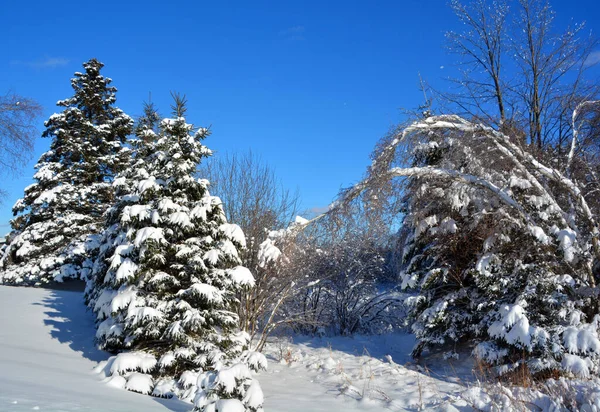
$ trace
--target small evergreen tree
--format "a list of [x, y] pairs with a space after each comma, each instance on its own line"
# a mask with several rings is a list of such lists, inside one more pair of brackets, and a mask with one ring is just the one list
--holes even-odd
[[132, 129], [132, 119], [114, 106], [116, 89], [110, 85], [112, 80], [99, 74], [103, 64], [93, 59], [83, 64], [85, 73], [77, 72], [71, 82], [74, 90], [74, 96], [56, 104], [64, 109], [61, 113], [52, 115], [46, 122], [43, 136], [53, 138], [50, 150], [42, 155], [35, 167], [37, 171], [34, 175], [35, 183], [25, 189], [25, 196], [14, 205], [13, 212], [16, 216], [11, 223], [13, 230], [9, 238], [10, 243], [1, 261], [2, 271], [0, 279], [5, 284], [36, 284], [86, 276], [91, 265], [87, 255], [92, 254], [97, 244], [97, 235], [102, 225], [104, 211], [115, 201], [110, 181], [129, 162], [130, 150], [123, 145]]
[[[138, 129], [138, 142], [141, 146], [135, 161], [114, 183], [119, 200], [108, 212], [107, 227], [86, 293], [87, 300], [97, 317], [97, 342], [101, 348], [114, 352], [130, 350], [113, 358], [107, 372], [127, 389], [159, 396], [177, 395], [191, 400], [197, 394], [199, 408], [203, 409], [223, 398], [242, 403], [249, 410], [258, 410], [262, 401], [258, 384], [253, 382], [247, 365], [232, 362], [240, 356], [256, 360], [258, 356], [243, 352], [248, 343], [248, 335], [239, 331], [235, 295], [243, 288], [253, 286], [254, 280], [249, 270], [240, 265], [239, 250], [245, 246], [245, 237], [238, 226], [226, 222], [220, 199], [209, 195], [207, 180], [193, 178], [199, 162], [212, 152], [200, 143], [210, 132], [203, 128], [192, 134], [193, 126], [185, 122], [185, 99], [175, 96], [174, 118], [161, 120], [159, 134], [155, 135], [150, 124], [142, 124]], [[202, 381], [198, 392], [195, 381]], [[226, 378], [232, 375], [233, 384]]]
[[544, 166], [513, 144], [507, 136], [451, 116], [430, 119], [414, 135], [413, 166], [452, 172], [455, 178], [416, 175], [410, 181], [407, 193], [405, 227], [409, 232], [404, 255], [406, 265], [402, 273], [403, 286], [414, 289], [417, 294], [412, 300], [413, 329], [419, 340], [415, 355], [426, 347], [447, 347], [469, 340], [477, 343], [473, 355], [485, 362], [496, 366], [499, 374], [525, 368], [533, 374], [560, 371], [585, 376], [598, 371], [594, 365], [600, 354], [598, 305], [589, 293], [597, 293], [596, 282], [591, 272], [594, 256], [591, 233], [594, 229], [571, 190], [576, 186], [557, 171], [546, 167], [546, 174], [539, 172]]

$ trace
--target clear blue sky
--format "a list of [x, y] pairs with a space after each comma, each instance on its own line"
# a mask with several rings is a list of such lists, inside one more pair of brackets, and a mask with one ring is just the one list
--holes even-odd
[[[205, 143], [216, 152], [252, 150], [271, 165], [288, 188], [299, 188], [304, 209], [327, 207], [341, 188], [358, 182], [370, 161], [368, 156], [379, 138], [402, 119], [401, 108], [414, 108], [423, 100], [418, 88], [418, 73], [435, 85], [439, 85], [454, 60], [444, 50], [444, 33], [458, 26], [445, 0], [363, 1], [176, 1], [168, 2], [128, 1], [77, 2], [32, 0], [4, 2], [2, 8], [0, 72], [0, 94], [9, 90], [38, 100], [44, 107], [44, 119], [59, 110], [55, 102], [73, 95], [69, 80], [91, 56], [105, 63], [104, 74], [112, 78], [119, 90], [117, 105], [134, 117], [139, 115], [149, 92], [163, 114], [168, 114], [171, 90], [186, 93], [189, 103], [188, 120], [199, 126], [212, 125], [213, 134]], [[0, 231], [6, 231], [12, 205], [31, 181], [35, 160], [49, 147], [49, 140], [38, 138], [33, 159], [16, 178], [3, 178], [0, 186], [10, 194], [0, 207]], [[553, 1], [560, 27], [569, 19], [588, 20], [588, 28], [600, 33], [600, 6], [596, 0]]]

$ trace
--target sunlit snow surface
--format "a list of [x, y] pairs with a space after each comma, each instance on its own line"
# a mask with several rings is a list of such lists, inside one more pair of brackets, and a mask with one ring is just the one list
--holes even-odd
[[[387, 411], [445, 410], [452, 405], [458, 406], [459, 410], [474, 410], [461, 402], [457, 402], [454, 395], [463, 392], [465, 388], [462, 383], [471, 375], [472, 362], [454, 366], [441, 359], [431, 359], [437, 365], [433, 371], [412, 363], [409, 355], [414, 344], [413, 335], [391, 334], [392, 335], [321, 338], [308, 339], [299, 337], [293, 342], [283, 340], [267, 346], [266, 353], [269, 363], [269, 372], [258, 377], [265, 394], [265, 411], [288, 411], [292, 412], [309, 411]], [[302, 395], [290, 401], [288, 388], [302, 388]], [[277, 362], [283, 356], [284, 360]]]
[[103, 383], [92, 371], [98, 362], [109, 357], [108, 353], [97, 350], [93, 344], [94, 328], [91, 313], [87, 312], [82, 300], [82, 294], [78, 292], [0, 286], [0, 411], [94, 411], [190, 411], [190, 406], [180, 401], [155, 398], [113, 388]]
[[[97, 350], [93, 344], [95, 332], [91, 314], [85, 310], [80, 292], [0, 286], [0, 411], [162, 411], [190, 411], [191, 404], [141, 395], [112, 387], [92, 372], [98, 362], [109, 358], [108, 353]], [[333, 338], [296, 339], [294, 343], [284, 339], [275, 339], [266, 349], [270, 371], [261, 373], [258, 378], [265, 395], [265, 412], [414, 410], [420, 406], [440, 404], [453, 392], [464, 388], [447, 379], [440, 379], [417, 371], [415, 365], [401, 366], [406, 363], [413, 341], [411, 336], [392, 335], [380, 337]], [[288, 362], [279, 360], [289, 351]], [[389, 354], [394, 363], [384, 359]]]
[[[465, 351], [459, 359], [444, 360], [442, 356], [430, 354], [426, 358], [427, 366], [415, 364], [409, 357], [415, 338], [407, 333], [377, 336], [305, 338], [273, 338], [264, 350], [270, 364], [267, 372], [259, 373], [258, 380], [264, 393], [264, 412], [396, 411], [417, 410], [472, 411], [474, 406], [489, 410], [494, 395], [496, 408], [511, 408], [506, 389], [489, 388], [485, 392], [475, 384], [472, 372], [473, 364]], [[93, 368], [101, 361], [108, 359], [108, 353], [97, 350], [93, 344], [94, 328], [92, 317], [83, 304], [81, 292], [0, 286], [0, 411], [132, 411], [190, 411], [193, 405], [180, 401], [157, 398], [120, 389], [115, 382], [102, 382], [102, 374], [93, 374]], [[580, 401], [600, 408], [600, 387], [596, 381], [582, 382], [576, 381], [568, 388]], [[551, 406], [549, 398], [535, 391], [526, 392], [514, 387], [511, 396], [523, 395], [532, 406], [532, 410], [545, 410]], [[573, 335], [572, 344], [580, 344], [580, 336]]]

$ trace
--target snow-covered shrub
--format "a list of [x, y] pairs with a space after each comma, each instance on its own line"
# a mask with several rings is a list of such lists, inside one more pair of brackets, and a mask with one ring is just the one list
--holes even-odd
[[382, 250], [368, 241], [353, 236], [352, 238], [345, 237], [326, 247], [315, 250], [304, 273], [311, 281], [302, 289], [291, 303], [298, 309], [302, 308], [306, 320], [295, 326], [302, 331], [312, 333], [322, 330], [335, 334], [350, 335], [357, 333], [367, 333], [380, 332], [399, 325], [402, 321], [402, 304], [398, 294], [394, 292], [394, 287], [381, 281], [386, 277], [386, 260]]
[[[400, 274], [402, 287], [416, 294], [407, 300], [412, 316], [412, 328], [419, 341], [413, 354], [418, 355], [424, 347], [439, 346], [470, 340], [476, 343], [474, 354], [483, 361], [496, 366], [501, 375], [525, 364], [532, 373], [555, 370], [580, 376], [596, 373], [600, 353], [597, 275], [593, 269], [599, 258], [597, 211], [590, 209], [579, 185], [562, 171], [542, 163], [502, 133], [456, 116], [437, 116], [418, 121], [391, 137], [381, 149], [367, 179], [344, 194], [345, 202], [394, 178], [402, 183], [405, 243], [402, 253], [404, 265]], [[409, 155], [402, 164], [397, 151], [400, 146]]]
[[277, 329], [283, 326], [292, 324], [298, 319], [297, 315], [286, 313], [286, 305], [307, 282], [299, 272], [297, 267], [298, 259], [293, 258], [303, 254], [302, 249], [297, 242], [297, 238], [308, 221], [297, 215], [294, 220], [287, 228], [268, 231], [267, 236], [253, 251], [253, 257], [249, 259], [254, 262], [254, 267], [259, 280], [255, 286], [259, 291], [246, 293], [242, 301], [246, 308], [241, 310], [245, 315], [250, 330], [256, 338], [256, 350], [261, 351], [266, 343], [268, 337]]
[[[346, 212], [343, 217], [333, 215], [311, 222], [306, 221], [282, 235], [276, 232], [265, 242], [263, 256], [267, 257], [274, 256], [280, 262], [279, 269], [282, 273], [290, 272], [294, 274], [294, 288], [283, 304], [281, 317], [298, 332], [311, 334], [326, 332], [332, 334], [352, 335], [350, 334], [380, 332], [400, 324], [403, 319], [402, 302], [396, 286], [389, 283], [390, 275], [388, 257], [388, 228], [368, 224], [362, 214]], [[292, 242], [281, 256], [277, 245]]]
[[114, 105], [116, 88], [110, 86], [111, 80], [99, 74], [103, 64], [93, 59], [84, 63], [85, 73], [76, 73], [71, 83], [75, 92], [73, 97], [56, 103], [65, 109], [60, 113], [54, 114], [46, 121], [43, 136], [52, 138], [50, 150], [42, 155], [35, 167], [34, 183], [26, 188], [24, 198], [17, 201], [13, 208], [14, 218], [11, 223], [13, 230], [9, 238], [9, 244], [0, 263], [0, 282], [7, 284], [25, 284], [30, 285], [86, 276], [91, 268], [90, 254], [94, 253], [98, 245], [98, 233], [102, 230], [103, 213], [110, 207], [114, 197], [111, 182], [115, 174], [123, 169], [129, 160], [130, 150], [124, 146], [127, 135], [131, 133], [133, 120]]
[[[106, 229], [86, 292], [86, 300], [97, 317], [97, 341], [100, 347], [113, 352], [130, 351], [118, 354], [109, 367], [107, 375], [124, 377], [128, 389], [160, 396], [178, 395], [191, 400], [195, 396], [196, 386], [193, 375], [215, 376], [250, 357], [245, 353], [250, 337], [238, 329], [239, 320], [235, 310], [238, 303], [235, 296], [241, 289], [252, 287], [255, 282], [250, 271], [241, 265], [239, 252], [245, 245], [244, 234], [237, 225], [227, 223], [220, 199], [209, 194], [207, 180], [193, 177], [198, 164], [211, 151], [200, 143], [208, 134], [208, 129], [200, 128], [193, 134], [193, 126], [185, 122], [183, 100], [176, 99], [175, 118], [162, 120], [158, 136], [149, 127], [137, 133], [143, 135], [139, 142], [138, 155], [132, 165], [113, 182], [119, 200], [108, 212]], [[245, 398], [253, 380], [246, 374], [235, 383], [241, 385], [231, 390], [229, 380], [226, 389], [204, 385], [202, 391], [210, 401], [201, 406], [210, 411], [215, 399], [235, 398], [251, 411], [255, 410], [257, 396]]]
[[[247, 247], [240, 255], [243, 264], [251, 270], [255, 278], [255, 287], [240, 294], [239, 314], [242, 328], [253, 337], [257, 337], [257, 349], [261, 350], [267, 337], [278, 327], [293, 324], [307, 332], [320, 328], [315, 323], [332, 325], [331, 331], [335, 333], [353, 333], [358, 330], [365, 331], [374, 328], [376, 321], [370, 321], [371, 315], [391, 313], [385, 310], [379, 311], [387, 298], [377, 300], [382, 297], [373, 280], [379, 278], [386, 265], [384, 258], [384, 248], [374, 247], [364, 236], [350, 245], [351, 236], [342, 237], [336, 234], [336, 240], [347, 245], [332, 250], [333, 239], [327, 240], [327, 246], [320, 235], [320, 240], [313, 241], [314, 224], [298, 216], [290, 223], [297, 199], [293, 194], [281, 189], [272, 171], [251, 153], [240, 155], [228, 155], [213, 160], [199, 170], [211, 177], [211, 192], [221, 195], [229, 202], [223, 207], [229, 219], [239, 224], [248, 238]], [[307, 293], [326, 309], [326, 316], [315, 317], [313, 308], [300, 309]], [[326, 299], [320, 299], [312, 290], [328, 291]], [[319, 230], [323, 235], [328, 230], [322, 223], [328, 219], [319, 220]], [[360, 269], [360, 253], [370, 261]], [[377, 230], [362, 219], [363, 229], [370, 228]], [[345, 264], [345, 269], [333, 270], [336, 263], [340, 266]], [[331, 296], [335, 296], [336, 302], [331, 301]], [[319, 284], [319, 278], [326, 280]], [[324, 251], [331, 255], [327, 258]]]

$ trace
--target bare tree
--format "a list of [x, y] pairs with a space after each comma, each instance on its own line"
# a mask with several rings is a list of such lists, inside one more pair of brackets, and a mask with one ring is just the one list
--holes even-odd
[[[472, 116], [483, 117], [487, 123], [497, 125], [506, 123], [507, 113], [505, 100], [506, 88], [503, 72], [503, 66], [507, 44], [507, 26], [508, 6], [504, 0], [489, 2], [485, 0], [476, 0], [467, 5], [457, 0], [452, 0], [451, 6], [455, 14], [467, 28], [462, 32], [448, 32], [446, 35], [450, 52], [456, 54], [460, 60], [459, 70], [461, 74], [460, 78], [450, 79], [459, 86], [459, 92], [446, 96], [464, 111]], [[496, 108], [491, 110], [490, 105]]]
[[250, 152], [244, 154], [228, 154], [215, 158], [200, 169], [199, 174], [211, 181], [211, 193], [221, 197], [228, 220], [241, 226], [247, 238], [247, 249], [242, 252], [243, 263], [255, 275], [255, 287], [239, 296], [239, 312], [241, 326], [256, 339], [258, 351], [263, 347], [268, 337], [277, 329], [285, 326], [313, 332], [328, 323], [331, 330], [340, 333], [352, 333], [382, 323], [383, 316], [391, 314], [390, 307], [398, 305], [398, 297], [393, 294], [379, 294], [375, 287], [385, 274], [385, 242], [389, 237], [389, 225], [386, 227], [384, 208], [372, 198], [369, 205], [377, 204], [378, 208], [366, 207], [366, 202], [358, 202], [308, 227], [302, 218], [293, 219], [297, 212], [298, 195], [283, 188], [271, 168]]
[[277, 329], [286, 327], [298, 332], [307, 334], [326, 333], [349, 335], [359, 332], [379, 332], [401, 326], [403, 322], [404, 307], [402, 303], [406, 296], [398, 292], [397, 283], [389, 264], [390, 248], [390, 228], [377, 223], [374, 216], [366, 216], [374, 212], [362, 207], [363, 202], [353, 202], [333, 207], [333, 211], [311, 222], [300, 218], [289, 228], [271, 233], [268, 240], [261, 245], [261, 268], [273, 272], [268, 278], [267, 289], [271, 297], [263, 311], [265, 315], [257, 334], [257, 350], [261, 350], [269, 335]]
[[597, 42], [592, 36], [585, 36], [583, 24], [568, 27], [562, 34], [554, 29], [554, 13], [547, 0], [518, 0], [512, 10], [504, 0], [475, 0], [468, 2], [453, 0], [451, 6], [457, 17], [465, 26], [463, 32], [447, 32], [450, 51], [458, 55], [460, 77], [450, 79], [458, 88], [450, 93], [439, 93], [441, 106], [448, 106], [449, 111], [481, 121], [504, 132], [520, 143], [526, 140], [539, 153], [550, 146], [564, 154], [568, 148], [572, 131], [570, 115], [581, 101], [595, 99], [600, 91], [598, 85], [586, 81], [585, 74], [589, 67], [586, 63]]
[[285, 189], [276, 176], [274, 170], [259, 157], [249, 151], [243, 154], [233, 153], [218, 154], [201, 166], [200, 175], [207, 178], [211, 183], [211, 193], [217, 195], [226, 200], [224, 207], [228, 220], [237, 224], [242, 228], [248, 237], [256, 237], [259, 243], [266, 238], [265, 228], [272, 230], [285, 227], [291, 222], [298, 211], [299, 195], [295, 192]]
[[35, 122], [40, 116], [42, 112], [42, 108], [38, 103], [31, 99], [10, 92], [0, 97], [0, 168], [2, 172], [16, 173], [20, 168], [30, 157], [32, 153], [34, 145], [34, 141], [36, 133]]
[[198, 174], [211, 182], [211, 194], [221, 197], [224, 201], [223, 205], [228, 221], [238, 224], [245, 233], [247, 240], [247, 249], [241, 253], [243, 262], [254, 274], [256, 283], [254, 288], [240, 296], [239, 312], [241, 327], [253, 336], [262, 325], [267, 312], [278, 302], [282, 295], [289, 295], [289, 283], [276, 269], [269, 265], [261, 264], [260, 257], [261, 244], [267, 239], [270, 231], [286, 228], [298, 213], [299, 195], [283, 187], [272, 168], [251, 152], [241, 154], [231, 154], [217, 155], [202, 166]]
[[519, 13], [515, 20], [514, 54], [521, 72], [520, 81], [515, 90], [521, 101], [527, 117], [530, 145], [536, 145], [538, 149], [551, 142], [561, 145], [568, 143], [567, 136], [571, 133], [569, 117], [579, 102], [592, 98], [599, 92], [597, 87], [586, 85], [582, 78], [587, 68], [586, 61], [597, 42], [593, 37], [585, 37], [583, 31], [585, 25], [581, 24], [569, 27], [561, 34], [553, 31], [554, 13], [547, 0], [518, 0]]

